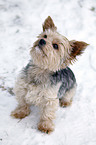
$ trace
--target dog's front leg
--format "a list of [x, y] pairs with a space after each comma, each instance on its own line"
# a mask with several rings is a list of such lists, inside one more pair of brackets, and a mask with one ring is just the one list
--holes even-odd
[[58, 99], [52, 99], [54, 100], [51, 99], [49, 100], [45, 100], [43, 103], [43, 105], [42, 103], [40, 107], [41, 111], [41, 116], [40, 121], [38, 125], [38, 129], [43, 132], [48, 133], [52, 132], [54, 130], [54, 126], [53, 119], [55, 119], [55, 113], [58, 107], [59, 101]]

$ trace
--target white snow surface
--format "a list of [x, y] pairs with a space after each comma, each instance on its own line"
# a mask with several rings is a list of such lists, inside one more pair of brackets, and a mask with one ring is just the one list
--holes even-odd
[[[96, 145], [96, 47], [96, 0], [34, 0], [0, 0], [0, 88], [0, 145]], [[32, 112], [29, 116], [23, 119], [13, 119], [10, 115], [11, 111], [13, 111], [17, 105], [14, 94], [13, 96], [9, 93], [8, 88], [13, 87], [15, 82], [16, 77], [22, 68], [27, 64], [30, 59], [30, 48], [36, 39], [36, 36], [42, 32], [42, 24], [49, 14], [52, 17], [58, 29], [58, 31], [70, 40], [74, 39], [80, 41], [84, 41], [90, 44], [86, 49], [83, 55], [79, 57], [77, 62], [70, 66], [75, 74], [77, 81], [78, 86], [76, 94], [74, 98], [72, 106], [65, 108], [61, 108], [59, 107], [56, 113], [56, 119], [54, 120], [55, 126], [55, 131], [49, 135], [41, 132], [37, 130], [37, 124], [39, 120], [39, 112], [38, 108], [32, 106], [31, 108]], [[4, 86], [4, 88], [1, 87]]]

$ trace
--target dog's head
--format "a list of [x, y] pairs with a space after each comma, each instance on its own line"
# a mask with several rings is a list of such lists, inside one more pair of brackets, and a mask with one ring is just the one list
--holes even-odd
[[76, 40], [69, 41], [68, 39], [57, 32], [57, 28], [54, 23], [50, 16], [48, 16], [48, 17], [45, 21], [43, 25], [43, 31], [38, 37], [38, 39], [34, 44], [30, 52], [32, 57], [33, 63], [42, 68], [43, 69], [49, 69], [51, 71], [56, 71], [60, 69], [65, 68], [71, 63], [72, 63], [72, 61], [76, 60], [76, 56], [82, 54], [83, 50], [85, 49], [88, 44], [82, 41], [74, 41]]

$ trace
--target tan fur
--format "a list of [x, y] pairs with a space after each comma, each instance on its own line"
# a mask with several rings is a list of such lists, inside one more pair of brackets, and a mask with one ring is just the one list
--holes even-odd
[[38, 125], [38, 129], [43, 132], [49, 133], [54, 130], [54, 126], [53, 119], [55, 119], [55, 113], [57, 109], [59, 104], [59, 100], [57, 98], [55, 99], [49, 99], [46, 101], [42, 100], [45, 102], [41, 104], [43, 105], [40, 106], [41, 112], [41, 116], [40, 121]]
[[[66, 68], [66, 66], [70, 64], [72, 59], [76, 58], [76, 55], [82, 54], [80, 52], [88, 45], [82, 45], [79, 43], [74, 43], [74, 45], [65, 37], [60, 34], [56, 31], [57, 29], [50, 16], [45, 21], [43, 25], [43, 31], [38, 37], [38, 39], [34, 44], [30, 52], [32, 59], [30, 62], [30, 66], [28, 70], [26, 76], [23, 71], [19, 76], [16, 82], [14, 90], [18, 103], [18, 107], [12, 112], [12, 116], [16, 117], [17, 118], [22, 118], [30, 114], [30, 110], [29, 106], [33, 104], [39, 107], [41, 115], [39, 125], [38, 123], [38, 128], [39, 130], [44, 132], [49, 133], [54, 130], [54, 125], [53, 120], [55, 117], [55, 113], [58, 107], [59, 103], [59, 99], [57, 98], [57, 94], [61, 84], [59, 83], [55, 86], [50, 84], [50, 80], [48, 79], [50, 74], [59, 70], [59, 69]], [[66, 106], [69, 105], [72, 99], [74, 90], [70, 90], [70, 91], [66, 93], [66, 95], [62, 98], [61, 103], [62, 106]], [[46, 45], [43, 45], [41, 49], [39, 46], [39, 41], [42, 39], [46, 41]], [[58, 49], [57, 50], [53, 48], [53, 44], [57, 44], [58, 45]], [[43, 38], [45, 34], [47, 37]], [[76, 52], [75, 50], [76, 47]]]
[[[31, 112], [27, 109], [27, 111], [24, 106], [26, 106], [26, 104], [32, 105], [33, 104], [39, 107], [40, 107], [41, 116], [40, 120], [42, 120], [43, 120], [43, 122], [41, 121], [40, 122], [38, 125], [38, 127], [41, 131], [41, 127], [43, 132], [44, 128], [42, 125], [42, 124], [46, 124], [44, 122], [46, 122], [47, 120], [47, 125], [49, 121], [49, 124], [46, 132], [49, 132], [54, 130], [53, 124], [52, 121], [55, 117], [55, 113], [58, 107], [59, 103], [58, 99], [57, 98], [57, 93], [60, 86], [60, 84], [56, 85], [58, 86], [48, 87], [49, 83], [47, 80], [47, 84], [45, 83], [47, 79], [48, 76], [47, 71], [42, 72], [44, 71], [43, 70], [37, 67], [38, 68], [34, 67], [36, 68], [33, 67], [33, 69], [31, 67], [29, 71], [29, 75], [32, 69], [34, 78], [36, 78], [35, 77], [40, 79], [40, 75], [41, 76], [42, 84], [41, 84], [38, 86], [35, 85], [31, 83], [30, 85], [30, 80], [29, 82], [31, 76], [28, 78], [27, 79], [23, 78], [24, 77], [20, 75], [17, 80], [16, 83], [14, 90], [14, 91], [16, 95], [17, 100], [19, 104], [19, 106], [12, 112], [12, 116], [16, 117], [17, 118], [23, 118], [29, 114]], [[25, 115], [24, 113], [25, 110]], [[37, 76], [36, 74], [37, 72]]]
[[20, 118], [21, 119], [29, 115], [30, 114], [30, 110], [29, 105], [25, 104], [24, 106], [19, 106], [11, 113], [11, 117], [12, 116], [16, 118]]
[[[39, 35], [38, 39], [34, 44], [30, 52], [31, 55], [33, 59], [33, 63], [39, 66], [43, 69], [49, 69], [51, 71], [55, 71], [61, 68], [63, 63], [63, 68], [65, 68], [69, 61], [70, 55], [69, 57], [71, 46], [70, 48], [69, 42], [66, 37], [63, 36], [58, 33], [59, 32], [53, 31], [49, 29], [49, 30], [46, 31], [40, 35]], [[46, 42], [46, 46], [43, 47], [42, 50], [39, 50], [38, 45], [38, 41], [39, 43], [40, 39], [44, 39]], [[55, 43], [58, 44], [59, 50], [54, 50], [53, 46], [51, 45]], [[45, 33], [47, 35], [47, 39], [45, 38], [44, 37]]]
[[53, 131], [54, 131], [54, 125], [52, 121], [50, 120], [41, 120], [38, 125], [38, 129], [43, 132], [49, 134]]

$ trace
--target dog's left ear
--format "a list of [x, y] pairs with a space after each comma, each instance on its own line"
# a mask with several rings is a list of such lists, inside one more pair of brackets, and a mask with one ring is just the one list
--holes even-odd
[[51, 17], [49, 15], [45, 20], [43, 26], [43, 31], [47, 30], [48, 29], [52, 29], [53, 31], [57, 29], [57, 28], [54, 23]]
[[76, 56], [78, 56], [82, 54], [85, 49], [89, 44], [86, 43], [82, 41], [78, 41], [72, 40], [73, 41], [69, 41], [71, 47], [71, 51], [70, 56], [71, 60], [73, 60], [73, 62], [76, 58]]

